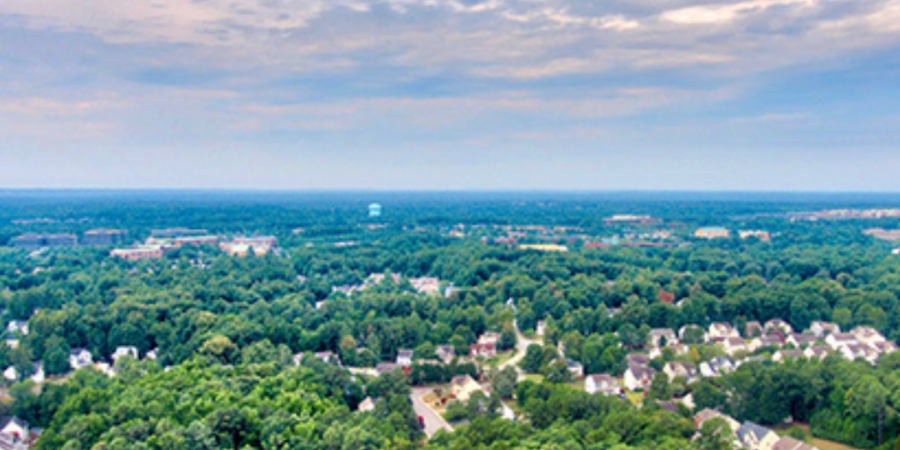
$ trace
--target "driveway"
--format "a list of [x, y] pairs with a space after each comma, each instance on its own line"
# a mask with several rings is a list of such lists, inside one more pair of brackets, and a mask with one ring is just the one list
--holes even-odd
[[497, 367], [501, 370], [509, 366], [514, 367], [518, 373], [518, 382], [524, 381], [524, 375], [518, 365], [518, 364], [526, 355], [528, 346], [532, 344], [540, 343], [539, 339], [532, 340], [528, 340], [519, 330], [516, 322], [514, 320], [514, 324], [517, 336], [516, 352], [514, 356], [502, 364]]
[[426, 403], [421, 400], [421, 397], [433, 390], [429, 388], [412, 388], [410, 397], [416, 414], [424, 419], [425, 427], [424, 431], [429, 438], [439, 430], [443, 429], [449, 432], [453, 431], [452, 427], [437, 413], [430, 407]]

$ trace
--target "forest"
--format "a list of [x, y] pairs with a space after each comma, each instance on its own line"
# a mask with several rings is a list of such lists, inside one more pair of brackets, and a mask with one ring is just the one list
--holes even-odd
[[[626, 399], [583, 393], [556, 361], [566, 358], [584, 365], [585, 374], [623, 375], [628, 353], [645, 347], [651, 329], [783, 319], [796, 330], [807, 330], [814, 321], [834, 322], [842, 329], [870, 326], [892, 341], [900, 340], [900, 256], [891, 254], [895, 244], [862, 233], [865, 229], [900, 229], [900, 219], [791, 221], [782, 216], [787, 212], [898, 207], [900, 197], [880, 196], [673, 194], [336, 194], [149, 192], [21, 192], [0, 194], [0, 295], [4, 324], [27, 322], [28, 332], [9, 331], [0, 348], [0, 369], [15, 368], [16, 379], [6, 380], [3, 412], [44, 430], [32, 448], [43, 449], [577, 449], [732, 449], [714, 427], [695, 429], [692, 415], [704, 408], [717, 409], [737, 419], [776, 427], [788, 420], [807, 425], [813, 435], [859, 448], [900, 449], [900, 353], [885, 354], [876, 365], [830, 356], [821, 360], [753, 361], [724, 376], [694, 382], [655, 380], [640, 408]], [[129, 241], [142, 242], [154, 228], [196, 227], [220, 236], [271, 235], [278, 239], [278, 252], [236, 258], [214, 245], [182, 246], [157, 259], [130, 261], [110, 257], [110, 247], [81, 246], [33, 251], [12, 247], [13, 238], [25, 233], [81, 233], [97, 228], [127, 229]], [[452, 408], [459, 427], [427, 437], [410, 400], [411, 389], [445, 383], [466, 374], [491, 386], [491, 394]], [[493, 361], [466, 358], [473, 344], [489, 331], [501, 335], [498, 351], [513, 350], [521, 337], [543, 340], [524, 357], [523, 370], [544, 376], [501, 383]], [[111, 361], [115, 377], [90, 368], [72, 371], [69, 358], [75, 349], [86, 349], [96, 361]], [[403, 349], [412, 350], [417, 361], [409, 371], [361, 372], [395, 360]], [[651, 364], [680, 359], [698, 364], [721, 354], [699, 344], [684, 358], [666, 353]], [[697, 239], [696, 228], [718, 225], [734, 231], [727, 239]], [[692, 394], [696, 407], [669, 411], [657, 402]], [[441, 280], [438, 294], [423, 295], [412, 282], [423, 276]], [[452, 364], [435, 364], [438, 346], [451, 346], [458, 357]], [[518, 244], [565, 244], [565, 252], [522, 249]], [[514, 405], [518, 420], [502, 419], [497, 405], [502, 401]], [[604, 220], [620, 213], [653, 217], [645, 222]], [[771, 239], [740, 238], [736, 230], [766, 230]], [[140, 358], [112, 359], [118, 348], [134, 346]], [[339, 357], [342, 365], [328, 364], [311, 355], [327, 351]], [[383, 216], [370, 218], [366, 205], [377, 200], [384, 206]], [[32, 381], [39, 364], [48, 381]], [[539, 321], [547, 324], [543, 337], [534, 336]], [[370, 397], [375, 408], [363, 412], [359, 406]], [[378, 283], [367, 282], [372, 274], [388, 274]], [[345, 293], [341, 286], [366, 286]]]

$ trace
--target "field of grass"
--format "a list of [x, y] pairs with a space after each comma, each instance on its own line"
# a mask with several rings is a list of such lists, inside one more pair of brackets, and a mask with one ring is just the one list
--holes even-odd
[[526, 381], [530, 381], [534, 383], [542, 383], [544, 379], [544, 376], [539, 374], [525, 374], [524, 377]]

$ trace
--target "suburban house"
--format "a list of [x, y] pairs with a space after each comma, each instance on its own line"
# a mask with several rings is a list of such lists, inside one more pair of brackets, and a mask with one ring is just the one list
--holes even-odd
[[538, 336], [544, 336], [545, 334], [546, 326], [546, 322], [542, 320], [537, 322], [536, 326], [535, 333]]
[[694, 415], [694, 424], [697, 429], [702, 428], [703, 424], [709, 420], [716, 418], [724, 420], [730, 427], [733, 433], [736, 433], [740, 428], [741, 424], [729, 416], [728, 416], [712, 409], [707, 408]]
[[91, 365], [93, 364], [92, 356], [90, 352], [84, 349], [75, 349], [70, 352], [69, 359], [70, 366], [73, 370], [77, 370]]
[[15, 417], [5, 417], [0, 420], [0, 449], [7, 450], [28, 450], [32, 442], [32, 437], [27, 423]]
[[568, 370], [572, 375], [572, 376], [576, 378], [580, 378], [584, 376], [584, 368], [582, 364], [576, 361], [567, 358], [565, 361]]
[[800, 350], [779, 350], [772, 356], [772, 360], [776, 362], [783, 362], [789, 359], [797, 359], [805, 356], [804, 352]]
[[785, 342], [792, 345], [797, 348], [804, 348], [813, 345], [818, 339], [815, 335], [809, 334], [791, 333], [787, 338]]
[[27, 322], [23, 321], [13, 320], [8, 323], [7, 328], [7, 333], [20, 333], [23, 335], [27, 335], [29, 331]]
[[450, 390], [452, 395], [458, 400], [462, 402], [467, 402], [473, 393], [483, 391], [482, 387], [469, 375], [464, 375], [462, 376], [458, 376], [453, 378], [450, 383]]
[[886, 340], [883, 335], [876, 330], [870, 327], [861, 326], [852, 330], [851, 333], [856, 339], [858, 341], [862, 343], [871, 345], [876, 343], [885, 342]]
[[804, 355], [809, 359], [817, 358], [818, 359], [824, 359], [828, 354], [832, 352], [831, 348], [827, 346], [810, 346], [804, 351]]
[[318, 352], [314, 354], [316, 358], [328, 364], [334, 364], [340, 366], [341, 364], [342, 366], [340, 356], [330, 351], [326, 351], [324, 352]]
[[702, 362], [699, 367], [700, 374], [704, 377], [714, 377], [728, 373], [734, 370], [735, 366], [733, 361], [727, 357], [717, 357], [706, 362]]
[[[839, 350], [843, 357], [848, 360], [853, 361], [859, 358], [870, 360], [870, 352], [873, 353], [875, 352], [867, 345], [859, 343], [854, 343], [852, 344], [844, 345]], [[877, 360], [877, 356], [873, 359]]]
[[755, 351], [759, 349], [759, 348], [771, 346], [777, 347], [781, 347], [783, 344], [781, 340], [778, 336], [771, 335], [769, 336], [762, 336], [754, 338], [750, 340], [747, 347], [751, 351]]
[[734, 329], [730, 324], [722, 322], [711, 323], [708, 332], [708, 338], [711, 340], [718, 340], [720, 341], [729, 338], [739, 338], [740, 336], [737, 330]]
[[662, 356], [664, 348], [672, 351], [674, 355], [687, 355], [690, 350], [690, 346], [683, 344], [677, 344], [672, 346], [662, 347], [657, 347], [650, 350], [649, 355], [651, 359], [656, 358]]
[[840, 327], [836, 324], [828, 322], [814, 321], [810, 326], [809, 330], [815, 335], [820, 338], [824, 338], [827, 334], [828, 335], [841, 332]]
[[396, 359], [396, 363], [401, 366], [407, 367], [412, 365], [413, 355], [413, 350], [398, 350]]
[[357, 411], [364, 412], [369, 411], [373, 411], [375, 408], [375, 404], [374, 400], [370, 397], [366, 397], [366, 399], [358, 405], [358, 407]]
[[830, 335], [825, 338], [825, 342], [834, 350], [838, 350], [842, 347], [847, 345], [859, 343], [853, 334], [847, 333], [835, 333]]
[[725, 352], [732, 356], [736, 353], [740, 351], [747, 351], [748, 349], [746, 343], [742, 338], [736, 337], [730, 337], [722, 340], [722, 346]]
[[785, 335], [793, 333], [793, 329], [789, 324], [784, 321], [780, 319], [773, 319], [767, 322], [766, 322], [764, 327], [766, 332], [776, 329], [781, 330]]
[[478, 343], [470, 345], [470, 357], [475, 358], [480, 356], [482, 357], [489, 358], [497, 355], [496, 347], [494, 343]]
[[116, 349], [112, 356], [112, 359], [114, 362], [125, 356], [132, 356], [136, 361], [139, 357], [138, 348], [131, 346], [121, 346]]
[[649, 364], [651, 359], [648, 355], [644, 354], [637, 353], [633, 353], [627, 355], [626, 359], [629, 366], [636, 365], [645, 366]]
[[435, 353], [440, 360], [446, 364], [450, 364], [456, 356], [454, 347], [450, 345], [441, 345], [435, 347]]
[[619, 383], [617, 379], [607, 374], [598, 374], [596, 375], [590, 375], [585, 378], [585, 392], [592, 394], [600, 393], [607, 396], [612, 395], [618, 395], [621, 391]]
[[777, 434], [770, 430], [757, 424], [750, 422], [746, 422], [737, 430], [736, 434], [741, 445], [749, 450], [772, 450], [775, 444], [780, 438]]
[[634, 365], [628, 368], [624, 374], [623, 381], [625, 388], [632, 391], [639, 390], [645, 390], [649, 388], [652, 382], [653, 377], [656, 372], [654, 369], [644, 366]]
[[663, 368], [663, 372], [668, 376], [670, 381], [674, 380], [677, 377], [682, 377], [689, 380], [697, 376], [698, 372], [695, 365], [690, 363], [684, 363], [677, 361], [666, 362]]
[[648, 342], [651, 347], [671, 346], [679, 343], [678, 337], [672, 329], [666, 328], [657, 328], [650, 331], [648, 338]]
[[478, 344], [491, 344], [495, 345], [499, 343], [501, 339], [501, 334], [494, 332], [486, 332], [478, 338]]

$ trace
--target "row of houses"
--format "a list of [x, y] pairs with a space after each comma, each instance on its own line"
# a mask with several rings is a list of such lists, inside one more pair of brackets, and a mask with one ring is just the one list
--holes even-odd
[[[417, 293], [428, 295], [440, 295], [449, 296], [453, 289], [452, 285], [447, 287], [441, 292], [441, 279], [434, 277], [418, 277], [407, 279]], [[360, 284], [337, 286], [332, 287], [332, 292], [341, 292], [347, 295], [352, 295], [354, 292], [361, 291], [379, 284], [386, 278], [386, 274], [377, 273], [371, 274]], [[391, 274], [391, 278], [394, 283], [400, 283], [402, 279], [401, 274]]]
[[[115, 376], [118, 370], [114, 366], [117, 361], [126, 356], [130, 356], [135, 359], [139, 359], [139, 352], [137, 348], [132, 346], [119, 346], [111, 356], [112, 364], [105, 362], [95, 362], [92, 353], [85, 349], [75, 349], [71, 351], [68, 357], [69, 365], [72, 371], [76, 371], [83, 368], [92, 367], [111, 377]], [[29, 379], [38, 384], [43, 384], [46, 380], [46, 375], [43, 367], [43, 363], [39, 361], [35, 363], [33, 372]], [[3, 377], [10, 381], [16, 381], [20, 379], [19, 374], [15, 366], [9, 366], [3, 372]], [[155, 360], [158, 355], [158, 348], [147, 352], [145, 359]]]
[[726, 423], [731, 431], [733, 438], [732, 442], [735, 448], [740, 448], [750, 450], [818, 450], [817, 448], [789, 436], [780, 436], [770, 429], [749, 421], [742, 424], [730, 417], [712, 409], [705, 409], [694, 415], [694, 423], [699, 432], [706, 422], [713, 419], [720, 419]]

